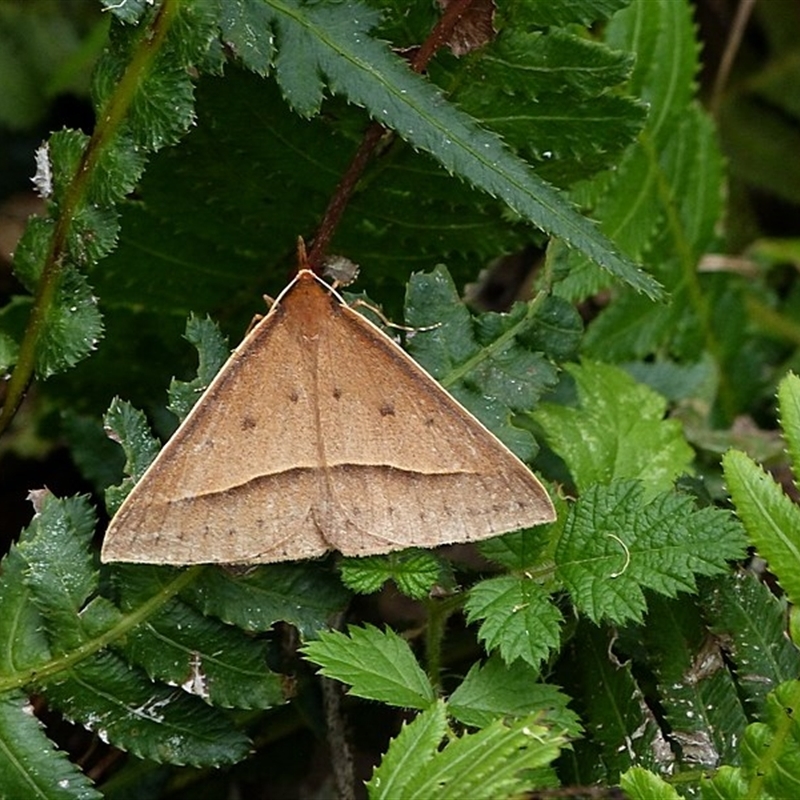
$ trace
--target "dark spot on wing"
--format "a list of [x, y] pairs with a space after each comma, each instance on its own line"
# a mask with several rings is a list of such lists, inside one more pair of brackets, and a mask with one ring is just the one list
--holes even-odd
[[395, 416], [395, 409], [393, 404], [389, 402], [384, 402], [380, 409], [381, 416]]
[[293, 389], [289, 395], [289, 398], [291, 402], [296, 403], [299, 401], [299, 395], [297, 391]]
[[337, 400], [341, 398], [342, 394], [342, 390], [338, 387], [334, 387], [332, 395], [333, 395], [333, 398]]
[[257, 426], [256, 420], [250, 415], [246, 415], [241, 422], [241, 426], [242, 430], [251, 430]]

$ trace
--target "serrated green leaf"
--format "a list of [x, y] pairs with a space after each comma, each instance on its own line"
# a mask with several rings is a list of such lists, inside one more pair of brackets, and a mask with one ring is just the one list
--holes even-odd
[[441, 86], [454, 87], [452, 99], [484, 126], [495, 131], [518, 152], [533, 162], [541, 176], [565, 186], [617, 162], [623, 149], [632, 142], [644, 122], [646, 111], [634, 99], [621, 96], [620, 85], [628, 76], [632, 62], [629, 56], [595, 41], [556, 29], [533, 33], [512, 26], [501, 29], [497, 36], [468, 59], [438, 59], [429, 70], [432, 79]]
[[629, 800], [680, 800], [681, 796], [673, 786], [654, 773], [641, 767], [635, 766], [627, 770], [620, 778], [620, 786]]
[[641, 484], [633, 481], [617, 481], [608, 486], [594, 486], [585, 491], [573, 507], [555, 552], [557, 570], [576, 605], [594, 621], [606, 618], [616, 621], [641, 620], [646, 605], [643, 587], [673, 597], [680, 591], [695, 592], [695, 575], [713, 575], [726, 571], [727, 561], [743, 558], [745, 542], [741, 528], [727, 512], [712, 508], [695, 509], [692, 498], [675, 493], [658, 495], [647, 503]]
[[367, 594], [378, 591], [387, 581], [392, 580], [401, 592], [411, 598], [419, 599], [428, 596], [433, 587], [446, 581], [450, 577], [445, 563], [432, 552], [413, 549], [390, 554], [363, 558], [343, 558], [339, 564], [342, 583], [356, 593]]
[[199, 360], [196, 378], [190, 381], [172, 380], [169, 390], [169, 409], [179, 420], [183, 420], [218, 372], [230, 354], [227, 338], [223, 337], [215, 323], [208, 318], [204, 319], [192, 314], [187, 321], [186, 330], [184, 338], [197, 348]]
[[539, 564], [550, 541], [551, 536], [550, 527], [539, 526], [535, 528], [510, 533], [477, 543], [477, 546], [483, 556], [512, 570], [521, 571]]
[[454, 800], [465, 798], [472, 800], [492, 800], [498, 797], [508, 797], [541, 788], [554, 786], [558, 781], [549, 766], [567, 743], [564, 737], [542, 725], [538, 715], [530, 715], [508, 723], [498, 719], [476, 733], [466, 734], [450, 740], [445, 748], [435, 753], [434, 757], [415, 770], [404, 788], [402, 797], [423, 799], [433, 797]]
[[353, 1], [339, 5], [302, 5], [291, 0], [270, 0], [278, 41], [278, 54], [275, 64], [277, 78], [289, 102], [300, 113], [308, 116], [317, 113], [323, 97], [323, 74], [334, 93], [344, 93], [352, 103], [367, 108], [374, 119], [390, 127], [413, 146], [431, 154], [446, 168], [493, 196], [503, 199], [514, 211], [583, 252], [615, 276], [653, 297], [660, 296], [659, 284], [628, 261], [618, 256], [609, 242], [604, 241], [590, 222], [576, 213], [550, 186], [531, 172], [523, 162], [505, 149], [498, 137], [478, 127], [472, 118], [442, 100], [438, 92], [368, 33], [378, 20], [373, 10]]
[[510, 314], [484, 314], [475, 322], [459, 297], [452, 279], [443, 267], [437, 267], [431, 274], [415, 274], [408, 285], [406, 300], [406, 322], [416, 328], [423, 328], [409, 342], [409, 352], [467, 408], [521, 458], [529, 459], [536, 453], [536, 445], [530, 432], [512, 424], [512, 413], [529, 411], [544, 391], [556, 382], [556, 368], [540, 354], [526, 348], [524, 337], [537, 325], [536, 307], [519, 304]]
[[205, 571], [202, 581], [193, 583], [181, 595], [205, 613], [248, 631], [268, 631], [277, 621], [286, 621], [296, 626], [304, 638], [314, 637], [320, 629], [328, 628], [334, 616], [345, 608], [350, 595], [335, 575], [315, 564], [277, 564], [249, 569], [243, 574], [237, 575], [222, 568], [213, 568]]
[[742, 745], [743, 774], [749, 778], [749, 795], [762, 797], [761, 791], [776, 798], [793, 797], [800, 789], [800, 726], [795, 715], [795, 710], [800, 702], [800, 682], [789, 681], [776, 688], [768, 697], [763, 722], [756, 722], [747, 727]]
[[[142, 666], [150, 677], [178, 686], [216, 706], [244, 708], [267, 708], [284, 702], [282, 679], [268, 669], [265, 642], [247, 636], [239, 630], [205, 616], [178, 599], [173, 599], [164, 605], [141, 625], [133, 629], [117, 646], [132, 663]], [[120, 604], [124, 611], [133, 611], [160, 591], [165, 576], [162, 569], [136, 566], [117, 566], [115, 580], [120, 590]]]
[[60, 276], [53, 301], [45, 310], [44, 324], [38, 340], [36, 363], [36, 371], [39, 376], [47, 378], [76, 364], [94, 349], [103, 332], [103, 322], [97, 307], [97, 302], [85, 277], [71, 266], [66, 266]]
[[376, 767], [367, 785], [368, 795], [371, 800], [392, 800], [411, 797], [406, 788], [415, 771], [433, 759], [438, 748], [447, 731], [446, 715], [444, 701], [438, 700], [431, 707], [417, 715], [411, 723], [404, 723], [397, 737], [393, 739], [379, 766]]
[[758, 713], [763, 706], [766, 694], [780, 684], [800, 674], [800, 651], [786, 636], [787, 601], [785, 597], [776, 597], [767, 585], [751, 574], [742, 573], [703, 584], [701, 588], [705, 618], [711, 632], [725, 642], [726, 656], [737, 668], [737, 687], [751, 713]]
[[[633, 3], [612, 18], [606, 28], [605, 41], [611, 48], [633, 53], [649, 53], [648, 58], [637, 58], [627, 89], [647, 103], [650, 112], [647, 123], [638, 143], [629, 149], [612, 173], [598, 176], [589, 187], [583, 187], [584, 193], [591, 196], [589, 205], [600, 222], [600, 228], [627, 254], [639, 259], [647, 251], [648, 245], [662, 230], [668, 203], [683, 204], [690, 210], [699, 197], [691, 192], [682, 195], [679, 186], [672, 187], [673, 176], [669, 171], [669, 164], [661, 164], [662, 152], [678, 134], [683, 120], [694, 112], [688, 107], [695, 89], [695, 78], [698, 68], [698, 49], [690, 4], [682, 0], [654, 0], [646, 3]], [[583, 299], [608, 285], [608, 280], [580, 253], [565, 254], [569, 275], [555, 290], [572, 300]], [[699, 167], [709, 170], [709, 178], [719, 162], [718, 154]], [[672, 243], [674, 248], [686, 247], [688, 236]], [[709, 181], [706, 191], [714, 192], [721, 183]], [[640, 324], [649, 325], [649, 319], [644, 315]]]
[[16, 692], [3, 695], [0, 699], [0, 796], [5, 799], [24, 798], [28, 800], [101, 800], [102, 794], [94, 789], [90, 780], [62, 753], [56, 750], [44, 731], [42, 723], [37, 719], [27, 697]]
[[320, 674], [351, 685], [349, 694], [406, 708], [427, 709], [435, 702], [435, 695], [430, 682], [420, 667], [407, 642], [390, 629], [381, 630], [368, 624], [364, 628], [352, 626], [348, 629], [348, 635], [338, 631], [322, 631], [318, 639], [303, 646], [302, 651], [305, 658], [320, 666]]
[[447, 701], [447, 709], [452, 716], [468, 726], [481, 728], [500, 718], [519, 718], [538, 711], [542, 714], [541, 719], [572, 736], [578, 736], [582, 729], [577, 715], [566, 706], [570, 699], [556, 687], [542, 682], [538, 672], [520, 658], [510, 665], [505, 664], [495, 653], [483, 664], [475, 664]]
[[139, 480], [159, 452], [160, 445], [151, 432], [144, 413], [134, 408], [126, 402], [114, 397], [104, 418], [104, 425], [109, 437], [120, 444], [125, 455], [125, 471], [128, 476], [120, 485], [109, 487], [106, 491], [106, 505], [110, 514], [115, 513], [135, 482]]
[[687, 597], [673, 602], [655, 595], [649, 599], [649, 611], [646, 627], [631, 632], [647, 654], [647, 662], [658, 683], [659, 707], [668, 724], [669, 737], [680, 763], [686, 768], [712, 769], [721, 763], [737, 762], [738, 746], [748, 721], [734, 676], [728, 666], [727, 652], [722, 649], [719, 638], [709, 637], [697, 605]]
[[738, 515], [742, 520], [750, 538], [762, 556], [768, 561], [770, 570], [777, 578], [792, 604], [800, 600], [800, 510], [783, 492], [770, 476], [744, 453], [730, 449], [724, 456], [722, 461], [724, 475]]
[[245, 735], [235, 729], [226, 716], [197, 698], [179, 690], [152, 683], [146, 677], [117, 656], [104, 651], [59, 674], [59, 682], [48, 683], [43, 689], [50, 703], [71, 719], [79, 721], [103, 739], [140, 757], [163, 763], [211, 766], [233, 763], [245, 757], [249, 750], [249, 743]]
[[790, 372], [781, 381], [778, 388], [778, 397], [781, 422], [796, 481], [800, 481], [800, 377]]
[[36, 498], [37, 512], [17, 550], [28, 564], [24, 580], [31, 591], [31, 598], [40, 611], [54, 651], [62, 653], [83, 643], [85, 637], [79, 614], [89, 596], [96, 590], [98, 579], [90, 549], [97, 517], [84, 496], [59, 500], [45, 490]]
[[[12, 545], [7, 555], [3, 558], [0, 573], [0, 675], [10, 675], [37, 665], [47, 660], [50, 655], [49, 646], [41, 613], [31, 598], [31, 591], [25, 583], [26, 560], [19, 552], [17, 545]], [[22, 533], [23, 540], [28, 534]]]
[[647, 768], [659, 767], [654, 749], [666, 743], [661, 739], [657, 724], [646, 703], [642, 703], [642, 688], [637, 684], [630, 661], [621, 665], [611, 651], [618, 632], [601, 628], [584, 621], [579, 624], [561, 655], [558, 671], [566, 692], [573, 698], [573, 705], [579, 711], [586, 733], [584, 741], [575, 743], [576, 759], [583, 764], [578, 769], [592, 772], [593, 780], [616, 783], [620, 774], [635, 764]]
[[519, 657], [536, 668], [560, 643], [560, 624], [563, 620], [562, 615], [539, 584], [526, 577], [505, 576], [481, 581], [471, 588], [465, 607], [468, 622], [482, 621], [477, 634], [488, 650], [498, 649], [504, 661], [510, 664]]
[[511, 5], [509, 13], [513, 14], [513, 19], [522, 24], [542, 27], [551, 26], [561, 26], [577, 22], [587, 25], [593, 22], [607, 19], [615, 13], [629, 4], [631, 0], [572, 0], [566, 3], [534, 2], [518, 2]]
[[665, 420], [666, 401], [648, 387], [637, 383], [618, 367], [585, 360], [581, 365], [566, 365], [566, 369], [575, 380], [580, 408], [541, 404], [532, 415], [542, 427], [549, 444], [565, 461], [578, 488], [583, 489], [595, 483], [605, 483], [624, 478], [637, 478], [643, 482], [649, 495], [669, 489], [677, 476], [689, 470], [694, 454], [683, 436], [680, 424], [677, 420]]
[[[741, 769], [723, 765], [712, 778], [702, 777], [700, 787], [702, 800], [738, 800], [747, 796], [749, 787]], [[758, 796], [764, 800], [774, 800], [769, 796], [763, 793]]]

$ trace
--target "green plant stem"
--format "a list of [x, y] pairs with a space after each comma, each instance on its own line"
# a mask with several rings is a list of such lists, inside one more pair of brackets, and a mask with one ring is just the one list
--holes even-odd
[[39, 341], [57, 290], [64, 266], [68, 262], [67, 241], [73, 218], [85, 200], [91, 178], [98, 161], [117, 133], [124, 120], [138, 89], [142, 74], [150, 69], [176, 16], [182, 0], [164, 0], [150, 26], [142, 32], [138, 45], [121, 79], [104, 107], [98, 111], [95, 129], [83, 154], [77, 170], [65, 192], [64, 200], [60, 205], [50, 248], [39, 279], [29, 320], [21, 343], [17, 362], [7, 385], [6, 399], [0, 414], [0, 433], [6, 430], [14, 417], [33, 378]]
[[425, 654], [426, 659], [427, 673], [434, 687], [439, 688], [441, 684], [442, 645], [446, 624], [450, 615], [460, 608], [466, 598], [461, 594], [457, 594], [444, 599], [429, 598], [425, 602], [427, 617]]
[[133, 611], [127, 614], [108, 630], [73, 650], [36, 667], [11, 675], [0, 678], [0, 694], [16, 689], [36, 684], [71, 667], [105, 648], [144, 622], [155, 613], [169, 600], [196, 580], [206, 568], [205, 564], [187, 568], [160, 591]]

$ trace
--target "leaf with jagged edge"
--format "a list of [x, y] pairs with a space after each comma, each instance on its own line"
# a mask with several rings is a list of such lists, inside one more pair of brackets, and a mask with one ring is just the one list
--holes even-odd
[[16, 798], [44, 800], [100, 800], [104, 796], [94, 789], [91, 782], [67, 756], [56, 749], [45, 733], [43, 724], [37, 719], [28, 699], [22, 693], [14, 692], [0, 696], [0, 784], [0, 796], [9, 800]]
[[537, 172], [544, 178], [565, 186], [616, 164], [624, 149], [634, 141], [646, 117], [644, 106], [618, 92], [619, 86], [629, 75], [632, 60], [629, 55], [612, 50], [602, 44], [556, 29], [546, 32], [524, 32], [513, 24], [499, 32], [496, 38], [467, 59], [439, 58], [430, 69], [431, 78], [442, 87], [454, 87], [450, 98], [487, 128], [494, 130], [515, 150], [536, 165]]
[[420, 599], [429, 595], [435, 585], [453, 585], [454, 581], [448, 565], [436, 554], [429, 551], [410, 548], [399, 552], [361, 558], [344, 558], [338, 563], [342, 582], [352, 591], [362, 594], [377, 592], [388, 581], [393, 581], [399, 591], [411, 598]]
[[120, 444], [125, 454], [125, 469], [126, 476], [120, 485], [107, 487], [105, 494], [106, 505], [110, 514], [115, 513], [137, 480], [142, 476], [159, 452], [160, 444], [151, 432], [144, 413], [134, 408], [126, 402], [114, 397], [104, 418], [104, 426], [109, 436]]
[[204, 572], [203, 580], [194, 582], [181, 593], [182, 597], [205, 614], [213, 616], [247, 631], [258, 632], [268, 631], [279, 620], [295, 625], [303, 638], [310, 638], [329, 626], [336, 615], [343, 611], [351, 596], [335, 574], [315, 564], [275, 564], [248, 569], [244, 574], [235, 575], [222, 568], [209, 568]]
[[408, 342], [409, 352], [465, 406], [523, 460], [532, 458], [537, 448], [530, 432], [512, 424], [512, 413], [529, 411], [544, 391], [554, 385], [557, 379], [556, 369], [542, 353], [530, 350], [525, 339], [540, 323], [533, 305], [518, 304], [509, 314], [485, 314], [475, 321], [458, 294], [451, 277], [444, 267], [438, 267], [430, 273], [413, 275], [408, 285], [406, 299], [406, 323], [420, 330]]
[[368, 795], [371, 800], [392, 800], [397, 797], [411, 797], [406, 791], [406, 787], [413, 773], [432, 760], [447, 731], [447, 721], [444, 701], [438, 699], [431, 707], [419, 714], [410, 722], [405, 722], [399, 733], [391, 742], [379, 765], [375, 769], [367, 785]]
[[782, 684], [768, 695], [765, 709], [761, 716], [762, 721], [756, 722], [748, 726], [741, 744], [742, 773], [749, 781], [749, 796], [784, 798], [795, 796], [800, 785], [800, 725], [796, 716], [796, 710], [800, 704], [800, 682], [793, 680]]
[[612, 365], [585, 360], [580, 364], [567, 364], [565, 368], [575, 381], [579, 404], [578, 408], [550, 403], [541, 404], [533, 413], [533, 417], [542, 427], [549, 445], [565, 462], [578, 488], [583, 489], [595, 483], [608, 483], [615, 479], [633, 478], [641, 480], [649, 496], [671, 488], [676, 477], [691, 470], [694, 454], [684, 437], [680, 422], [664, 418], [667, 405], [665, 399], [648, 387], [635, 381], [621, 369]]
[[184, 338], [196, 348], [198, 353], [198, 365], [196, 377], [189, 381], [183, 381], [173, 378], [169, 388], [169, 409], [179, 420], [183, 420], [218, 372], [231, 353], [226, 338], [222, 336], [217, 325], [208, 318], [203, 319], [192, 314], [187, 321]]
[[781, 422], [793, 471], [795, 476], [795, 483], [800, 482], [800, 377], [793, 373], [789, 373], [781, 381], [778, 387], [778, 398]]
[[500, 13], [512, 13], [521, 23], [541, 27], [559, 25], [566, 25], [577, 22], [587, 25], [593, 22], [606, 20], [621, 9], [630, 4], [631, 0], [569, 0], [569, 2], [525, 2], [525, 0], [518, 0], [509, 4], [510, 12], [501, 6]]
[[134, 668], [120, 657], [105, 650], [61, 672], [57, 678], [41, 687], [49, 702], [68, 718], [77, 721], [96, 732], [99, 737], [115, 746], [156, 762], [180, 765], [211, 766], [234, 763], [245, 757], [251, 748], [247, 737], [237, 729], [227, 715], [182, 690], [151, 682], [144, 673]]
[[681, 800], [681, 796], [672, 785], [668, 783], [661, 777], [655, 773], [638, 766], [633, 766], [620, 776], [620, 786], [628, 800]]
[[[450, 738], [444, 748], [431, 747], [438, 712], [432, 709], [404, 728], [400, 735], [391, 743], [383, 763], [377, 767], [367, 786], [370, 798], [469, 798], [473, 800], [494, 800], [557, 785], [557, 779], [550, 765], [568, 743], [563, 734], [543, 725], [537, 713], [513, 721], [497, 720], [477, 732]], [[415, 729], [418, 724], [423, 729], [421, 734]]]
[[759, 554], [767, 560], [770, 571], [774, 574], [790, 601], [795, 604], [800, 600], [800, 509], [762, 468], [745, 454], [736, 450], [729, 450], [722, 459], [724, 477], [737, 512]]
[[741, 573], [700, 584], [704, 616], [710, 631], [724, 642], [727, 659], [735, 665], [737, 673], [737, 690], [742, 697], [750, 714], [758, 714], [763, 707], [766, 694], [780, 684], [800, 674], [800, 651], [786, 635], [787, 602], [784, 596], [778, 597], [753, 574]]
[[579, 772], [564, 779], [582, 781], [590, 774], [592, 782], [616, 782], [620, 773], [635, 764], [646, 767], [657, 767], [657, 757], [654, 748], [660, 734], [654, 717], [644, 700], [630, 661], [622, 665], [616, 660], [612, 648], [618, 633], [582, 620], [573, 631], [571, 638], [560, 655], [557, 674], [565, 692], [572, 698], [572, 705], [578, 712], [586, 733], [583, 739], [574, 743], [574, 765], [563, 765]]
[[571, 510], [555, 552], [557, 572], [578, 608], [596, 622], [604, 618], [617, 622], [641, 619], [646, 606], [644, 589], [648, 588], [671, 597], [682, 591], [695, 593], [697, 575], [720, 575], [728, 569], [727, 561], [740, 559], [745, 555], [746, 540], [741, 527], [729, 512], [711, 507], [697, 509], [691, 497], [674, 492], [660, 494], [647, 502], [640, 482], [621, 480], [606, 486], [595, 485], [586, 489]]
[[[631, 293], [624, 293], [605, 309], [589, 327], [584, 345], [585, 352], [607, 359], [621, 360], [646, 356], [666, 342], [679, 357], [694, 358], [701, 346], [697, 343], [702, 334], [700, 311], [687, 285], [687, 270], [694, 270], [696, 261], [713, 244], [716, 225], [723, 208], [724, 166], [712, 122], [699, 107], [690, 106], [680, 120], [671, 140], [664, 147], [658, 168], [669, 184], [669, 207], [662, 204], [666, 220], [651, 230], [645, 223], [646, 217], [637, 213], [637, 222], [642, 225], [633, 230], [650, 235], [648, 249], [660, 255], [657, 273], [673, 294], [669, 305], [656, 306]], [[565, 283], [572, 281], [579, 272], [576, 268]], [[708, 304], [715, 313], [719, 302], [712, 301]], [[619, 213], [624, 214], [630, 209], [622, 208]]]
[[447, 712], [465, 725], [481, 728], [500, 718], [519, 718], [539, 711], [550, 724], [574, 737], [579, 736], [582, 728], [578, 717], [567, 705], [571, 699], [559, 691], [558, 687], [541, 682], [541, 676], [527, 663], [520, 659], [508, 666], [498, 655], [494, 654], [483, 664], [474, 664], [465, 678], [449, 697], [447, 703]]
[[559, 645], [563, 617], [540, 584], [525, 576], [508, 575], [480, 581], [472, 587], [464, 608], [469, 623], [480, 621], [478, 636], [488, 650], [498, 650], [505, 662], [509, 664], [521, 658], [535, 668]]
[[[532, 173], [525, 163], [504, 147], [497, 136], [478, 127], [470, 116], [442, 100], [440, 93], [429, 83], [411, 71], [403, 61], [369, 34], [379, 19], [370, 8], [354, 1], [333, 5], [305, 5], [293, 0], [269, 0], [273, 23], [260, 34], [265, 42], [277, 36], [276, 77], [287, 99], [297, 112], [308, 117], [318, 113], [326, 85], [336, 94], [345, 94], [350, 102], [365, 107], [377, 121], [390, 127], [413, 146], [430, 153], [447, 169], [509, 205], [515, 212], [584, 253], [619, 279], [654, 297], [661, 295], [659, 285], [630, 261], [618, 257], [612, 245], [601, 237], [590, 222], [575, 212], [551, 187]], [[263, 58], [254, 67], [263, 67]]]
[[[215, 706], [243, 708], [268, 708], [285, 702], [282, 679], [267, 668], [267, 650], [265, 641], [247, 635], [240, 630], [203, 615], [183, 601], [173, 598], [164, 604], [142, 624], [130, 631], [114, 647], [133, 663], [143, 667], [150, 677], [180, 687], [185, 691], [198, 696]], [[172, 570], [138, 565], [116, 565], [113, 574], [123, 612], [132, 613], [160, 592], [173, 574]]]
[[[663, 224], [665, 212], [664, 181], [670, 188], [671, 202], [684, 203], [689, 210], [697, 200], [693, 193], [679, 194], [680, 186], [670, 185], [675, 178], [668, 170], [669, 163], [661, 164], [662, 152], [679, 133], [684, 120], [694, 112], [689, 105], [695, 89], [695, 77], [699, 67], [698, 48], [690, 4], [684, 0], [654, 0], [646, 3], [635, 3], [615, 14], [606, 27], [604, 39], [607, 46], [627, 52], [648, 55], [637, 58], [627, 90], [645, 101], [649, 107], [649, 117], [638, 143], [630, 148], [612, 173], [599, 175], [580, 191], [600, 222], [600, 227], [622, 250], [633, 258], [642, 258]], [[565, 253], [569, 276], [556, 287], [557, 292], [574, 300], [586, 297], [609, 285], [608, 277], [602, 274], [578, 252]], [[716, 182], [708, 184], [711, 190], [720, 186], [720, 177], [714, 166], [721, 162], [718, 158], [699, 165], [707, 178], [716, 177]]]
[[[669, 600], [657, 595], [651, 595], [648, 600], [649, 610], [645, 626], [633, 630], [630, 634], [646, 655], [647, 665], [657, 681], [656, 687], [660, 712], [667, 723], [668, 735], [684, 768], [710, 769], [721, 763], [736, 763], [738, 756], [738, 744], [748, 722], [735, 673], [729, 667], [727, 645], [723, 651], [722, 643], [726, 640], [709, 636], [702, 617], [702, 607], [691, 598]], [[738, 677], [744, 675], [737, 664]]]
[[31, 599], [42, 615], [42, 619], [54, 652], [63, 654], [83, 644], [86, 637], [80, 615], [87, 601], [97, 590], [98, 576], [90, 548], [97, 518], [86, 497], [57, 499], [46, 490], [41, 490], [36, 499], [36, 513], [17, 550], [27, 563], [25, 582], [31, 593]]
[[349, 694], [406, 708], [429, 709], [435, 702], [435, 694], [430, 682], [418, 663], [408, 643], [390, 629], [381, 630], [371, 625], [362, 627], [350, 626], [347, 634], [334, 630], [320, 632], [318, 639], [303, 646], [302, 651], [305, 658], [318, 666], [322, 675], [350, 685]]

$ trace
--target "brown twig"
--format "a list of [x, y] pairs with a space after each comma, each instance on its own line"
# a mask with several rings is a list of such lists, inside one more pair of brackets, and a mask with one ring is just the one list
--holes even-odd
[[[360, 145], [332, 196], [324, 213], [311, 247], [308, 253], [308, 263], [310, 268], [319, 274], [331, 240], [358, 183], [375, 150], [387, 131], [381, 123], [373, 122], [367, 129]], [[413, 71], [420, 73], [424, 71], [437, 50], [448, 42], [457, 24], [475, 0], [455, 0], [446, 9], [426, 39], [413, 55], [410, 65]]]
[[718, 117], [723, 94], [736, 56], [756, 0], [740, 0], [736, 13], [715, 78], [709, 108], [714, 117]]

